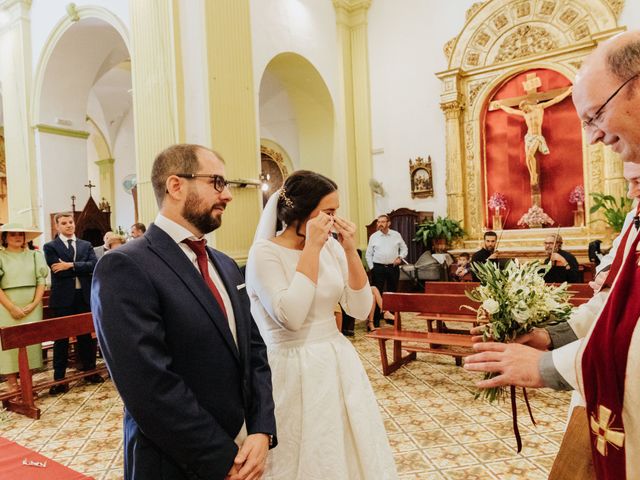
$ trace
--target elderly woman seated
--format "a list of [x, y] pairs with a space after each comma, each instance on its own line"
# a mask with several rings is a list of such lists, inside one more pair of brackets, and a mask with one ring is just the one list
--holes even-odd
[[114, 234], [107, 239], [105, 243], [105, 247], [106, 253], [109, 253], [115, 249], [125, 244], [126, 240], [124, 236], [116, 234]]

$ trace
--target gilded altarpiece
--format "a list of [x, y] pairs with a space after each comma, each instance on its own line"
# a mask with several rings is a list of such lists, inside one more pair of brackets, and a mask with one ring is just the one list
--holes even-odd
[[[465, 249], [475, 249], [484, 230], [491, 225], [483, 169], [485, 164], [483, 117], [495, 91], [509, 79], [532, 70], [543, 69], [554, 71], [572, 81], [586, 56], [602, 41], [624, 30], [618, 23], [618, 17], [624, 5], [622, 0], [489, 0], [472, 5], [466, 13], [466, 23], [460, 34], [445, 44], [444, 52], [448, 60], [448, 69], [437, 74], [442, 82], [441, 104], [446, 124], [446, 182], [449, 217], [463, 220], [469, 236]], [[601, 238], [607, 233], [603, 222], [593, 222], [598, 216], [589, 215], [589, 193], [598, 191], [621, 196], [625, 190], [621, 162], [601, 145], [590, 146], [583, 134], [582, 139], [583, 182], [587, 198], [585, 208], [587, 215], [585, 227], [567, 227], [561, 229], [566, 245], [585, 245], [591, 238]], [[534, 229], [513, 229], [504, 232], [503, 246], [541, 246], [541, 238], [547, 233]]]

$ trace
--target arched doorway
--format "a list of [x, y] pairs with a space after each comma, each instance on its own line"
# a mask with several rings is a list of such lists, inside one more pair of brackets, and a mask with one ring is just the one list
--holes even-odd
[[75, 205], [81, 210], [90, 196], [85, 186], [88, 181], [97, 186], [90, 194], [103, 210], [110, 206], [112, 228], [122, 224], [125, 228], [134, 221], [134, 206], [132, 198], [121, 186], [122, 179], [135, 172], [135, 162], [130, 55], [126, 30], [120, 21], [108, 11], [92, 7], [79, 7], [79, 22], [64, 18], [53, 31], [44, 49], [36, 75], [33, 120], [36, 127], [36, 154], [40, 169], [44, 224], [48, 232], [49, 213], [70, 209], [72, 194], [76, 197]]
[[266, 67], [261, 79], [259, 97], [260, 133], [261, 138], [266, 138], [278, 144], [290, 159], [293, 169], [306, 169], [316, 171], [330, 177], [334, 176], [333, 158], [334, 154], [334, 105], [328, 88], [317, 69], [306, 58], [294, 53], [287, 52], [275, 56]]

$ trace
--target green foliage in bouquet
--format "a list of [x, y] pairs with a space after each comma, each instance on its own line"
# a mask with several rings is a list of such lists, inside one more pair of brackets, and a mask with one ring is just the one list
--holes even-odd
[[[469, 298], [482, 304], [476, 311], [479, 320], [488, 322], [484, 335], [484, 341], [509, 342], [535, 328], [540, 328], [565, 321], [569, 318], [573, 306], [568, 302], [571, 296], [566, 282], [558, 286], [546, 284], [543, 277], [551, 267], [551, 264], [543, 265], [538, 261], [527, 263], [509, 262], [503, 270], [496, 263], [489, 261], [484, 263], [473, 263], [471, 267], [481, 282], [480, 286], [466, 293]], [[505, 390], [502, 387], [482, 390], [477, 396], [483, 396], [492, 401], [503, 396]], [[497, 374], [487, 373], [485, 379], [491, 378]]]
[[592, 214], [601, 209], [603, 210], [604, 220], [599, 221], [605, 221], [616, 232], [621, 232], [625, 218], [631, 208], [632, 200], [625, 197], [620, 197], [618, 201], [613, 196], [600, 193], [592, 193], [593, 203], [590, 209], [590, 213]]

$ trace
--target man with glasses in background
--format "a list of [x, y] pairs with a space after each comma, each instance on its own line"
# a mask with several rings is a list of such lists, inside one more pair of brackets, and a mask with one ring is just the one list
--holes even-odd
[[125, 479], [159, 478], [180, 480], [190, 478], [226, 478], [236, 480], [260, 477], [264, 469], [268, 448], [275, 446], [275, 422], [270, 370], [265, 345], [251, 315], [243, 277], [234, 261], [222, 253], [206, 246], [204, 235], [218, 228], [227, 205], [232, 199], [222, 158], [210, 149], [196, 145], [174, 145], [159, 154], [153, 164], [151, 180], [160, 212], [144, 236], [119, 248], [102, 259], [95, 273], [92, 289], [92, 307], [97, 334], [110, 372], [125, 405]]
[[[597, 478], [633, 479], [640, 478], [640, 321], [640, 222], [629, 222], [602, 290], [611, 285], [611, 290], [592, 327], [587, 331], [584, 339], [568, 344], [554, 351], [554, 356], [573, 355], [575, 368], [565, 369], [562, 374], [568, 384], [579, 389], [585, 399], [587, 419], [582, 426], [589, 429], [592, 457]], [[582, 120], [587, 140], [592, 144], [600, 142], [611, 147], [626, 162], [640, 163], [640, 31], [620, 34], [600, 44], [593, 54], [586, 59], [576, 78], [573, 93], [573, 100], [578, 114]], [[496, 377], [477, 383], [482, 388], [510, 385], [533, 387], [552, 386], [544, 376], [545, 352], [518, 343], [504, 344], [488, 342], [475, 344], [474, 349], [480, 352], [465, 359], [465, 368], [474, 371], [494, 372]]]

